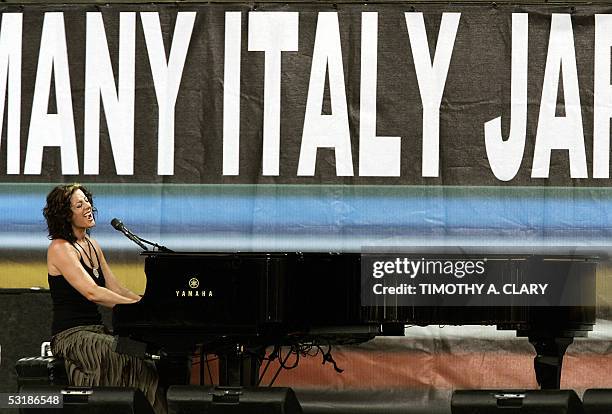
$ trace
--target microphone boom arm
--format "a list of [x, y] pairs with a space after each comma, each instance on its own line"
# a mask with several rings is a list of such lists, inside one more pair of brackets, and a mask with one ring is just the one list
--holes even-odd
[[145, 251], [149, 250], [145, 244], [145, 243], [156, 248], [160, 251], [167, 252], [173, 252], [164, 246], [158, 245], [157, 243], [151, 242], [140, 237], [136, 235], [126, 228], [122, 222], [118, 218], [113, 218], [111, 222], [112, 227], [121, 232], [129, 239], [140, 247]]
[[123, 232], [124, 235], [130, 240], [139, 246], [145, 251], [147, 251], [149, 250], [145, 244], [143, 244], [139, 237], [129, 233]]
[[136, 235], [133, 235], [135, 238], [134, 242], [140, 245], [144, 250], [149, 250], [141, 243], [145, 243], [153, 247], [158, 249], [159, 251], [166, 252], [174, 252], [164, 246], [158, 244], [147, 240]]

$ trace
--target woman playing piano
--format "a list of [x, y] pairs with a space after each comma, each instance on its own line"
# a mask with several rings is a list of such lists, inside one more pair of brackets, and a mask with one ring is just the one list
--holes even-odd
[[53, 302], [53, 315], [51, 349], [54, 355], [64, 359], [70, 384], [76, 386], [122, 386], [139, 388], [145, 395], [158, 414], [166, 411], [161, 393], [157, 393], [158, 377], [153, 364], [134, 357], [116, 353], [112, 349], [113, 338], [103, 326], [97, 304], [111, 308], [117, 304], [135, 303], [141, 298], [120, 285], [111, 270], [98, 243], [89, 234], [91, 228], [95, 226], [95, 211], [92, 195], [86, 188], [78, 184], [56, 186], [47, 196], [47, 203], [43, 210], [51, 241], [47, 253], [48, 281]]

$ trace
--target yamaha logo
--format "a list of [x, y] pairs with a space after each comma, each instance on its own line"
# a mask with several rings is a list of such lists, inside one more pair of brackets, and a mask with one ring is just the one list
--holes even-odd
[[213, 297], [213, 291], [205, 288], [200, 288], [200, 283], [199, 278], [193, 277], [188, 280], [187, 285], [188, 289], [184, 290], [175, 290], [176, 297], [196, 297], [200, 298], [207, 297]]

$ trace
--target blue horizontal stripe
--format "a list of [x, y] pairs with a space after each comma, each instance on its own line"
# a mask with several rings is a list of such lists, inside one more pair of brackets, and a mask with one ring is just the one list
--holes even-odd
[[[238, 229], [255, 226], [343, 227], [396, 226], [416, 228], [498, 228], [503, 229], [526, 228], [574, 228], [591, 229], [612, 228], [612, 199], [589, 200], [537, 198], [533, 199], [452, 198], [446, 197], [367, 198], [363, 197], [324, 198], [284, 197], [280, 198], [260, 197], [255, 198], [218, 196], [203, 197], [183, 196], [168, 196], [163, 198], [150, 196], [105, 196], [96, 198], [99, 219], [104, 222], [116, 216], [133, 225], [162, 227], [189, 226], [212, 226], [221, 228]], [[0, 225], [3, 230], [15, 226], [43, 223], [42, 210], [45, 197], [32, 195], [18, 196], [1, 195], [0, 200]]]
[[[577, 244], [610, 243], [612, 232], [612, 197], [605, 191], [585, 192], [579, 197], [561, 193], [554, 195], [544, 192], [514, 195], [502, 192], [441, 192], [436, 190], [421, 192], [407, 191], [406, 195], [396, 192], [390, 195], [328, 189], [279, 194], [272, 191], [200, 192], [196, 194], [154, 191], [147, 195], [138, 192], [130, 193], [123, 190], [105, 190], [95, 197], [98, 214], [96, 235], [111, 240], [122, 238], [108, 224], [113, 217], [118, 217], [135, 232], [158, 241], [172, 240], [184, 247], [198, 248], [216, 243], [239, 249], [258, 243], [278, 245], [278, 249], [295, 249], [312, 250], [317, 242], [353, 249], [365, 243], [384, 244], [414, 244], [421, 240], [440, 243], [456, 240], [492, 240], [505, 243], [528, 242], [559, 242]], [[46, 194], [1, 192], [0, 197], [0, 246], [19, 248], [25, 242], [39, 246], [46, 242], [42, 209]]]

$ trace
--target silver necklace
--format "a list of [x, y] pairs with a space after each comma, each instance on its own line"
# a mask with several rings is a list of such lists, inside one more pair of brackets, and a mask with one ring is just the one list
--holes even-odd
[[[99, 278], [99, 273], [98, 269], [94, 265], [93, 258], [93, 254], [87, 254], [89, 253], [77, 242], [77, 243], [83, 252], [86, 256], [91, 266], [91, 267], [93, 274], [96, 278]], [[90, 253], [91, 253], [92, 245], [90, 241], [89, 241], [87, 237], [85, 237], [85, 239], [88, 245], [88, 249]]]

